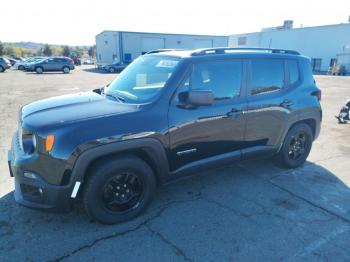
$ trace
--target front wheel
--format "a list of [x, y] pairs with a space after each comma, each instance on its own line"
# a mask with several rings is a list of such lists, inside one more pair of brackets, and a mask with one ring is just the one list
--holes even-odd
[[37, 74], [42, 74], [43, 72], [43, 68], [39, 67], [38, 66], [35, 70]]
[[301, 166], [306, 160], [311, 150], [313, 140], [313, 136], [312, 131], [309, 125], [302, 123], [300, 123], [291, 128], [288, 132], [285, 138], [282, 146], [276, 157], [277, 163], [282, 166], [288, 168], [295, 168]]
[[114, 73], [115, 71], [115, 70], [112, 66], [109, 70], [110, 73]]
[[21, 66], [18, 66], [18, 70], [22, 70], [21, 71], [25, 70], [25, 69], [23, 65], [19, 65]]
[[5, 71], [4, 67], [0, 66], [0, 72], [4, 72]]
[[156, 188], [156, 182], [154, 174], [152, 170], [145, 162], [138, 158], [133, 156], [129, 156], [101, 163], [90, 171], [91, 173], [84, 190], [83, 200], [85, 209], [89, 216], [103, 224], [113, 224], [129, 220], [135, 217], [145, 210], [147, 206], [151, 201]]

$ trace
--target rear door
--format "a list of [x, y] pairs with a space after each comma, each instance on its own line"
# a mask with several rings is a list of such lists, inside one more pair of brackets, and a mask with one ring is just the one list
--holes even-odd
[[[233, 60], [227, 60], [209, 61], [193, 64], [189, 71], [188, 75], [178, 89], [174, 96], [169, 109], [168, 116], [170, 135], [170, 141], [169, 160], [171, 172], [191, 163], [212, 157], [218, 157], [226, 153], [233, 153], [232, 155], [240, 158], [240, 150], [243, 146], [245, 123], [243, 112], [246, 102], [244, 95], [244, 68], [245, 63], [241, 60]], [[214, 94], [214, 103], [209, 106], [189, 107], [182, 101], [186, 94], [190, 89], [211, 90]]]
[[248, 95], [247, 99], [248, 103], [246, 112], [247, 126], [245, 137], [245, 141], [249, 147], [242, 153], [248, 155], [258, 150], [269, 150], [273, 151], [280, 141], [288, 122], [289, 117], [293, 109], [293, 99], [288, 91], [290, 79], [289, 78], [287, 63], [285, 59], [263, 58], [257, 58], [249, 60], [248, 67]]
[[65, 59], [61, 58], [54, 58], [54, 61], [53, 70], [58, 71], [62, 70], [63, 67], [65, 62]]
[[48, 59], [47, 59], [44, 65], [44, 70], [47, 71], [51, 71], [55, 70], [55, 60], [54, 58], [50, 58]]

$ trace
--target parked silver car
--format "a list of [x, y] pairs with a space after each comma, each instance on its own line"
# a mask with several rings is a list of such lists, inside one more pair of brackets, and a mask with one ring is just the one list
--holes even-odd
[[33, 71], [39, 74], [42, 74], [43, 72], [56, 71], [61, 71], [66, 74], [75, 69], [74, 63], [72, 59], [67, 57], [50, 57], [46, 59], [43, 59], [39, 61], [25, 65], [25, 70], [28, 71]]
[[46, 57], [30, 57], [28, 58], [23, 61], [18, 61], [14, 66], [15, 69], [21, 70], [25, 70], [25, 66], [30, 63], [33, 63], [44, 59]]

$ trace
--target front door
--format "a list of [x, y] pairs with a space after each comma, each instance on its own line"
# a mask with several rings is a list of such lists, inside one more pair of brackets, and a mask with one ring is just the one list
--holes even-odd
[[[206, 159], [215, 156], [219, 157], [223, 154], [237, 151], [237, 156], [240, 157], [240, 150], [243, 145], [245, 126], [245, 118], [243, 112], [246, 102], [243, 90], [245, 90], [243, 78], [245, 65], [242, 60], [220, 60], [218, 61], [210, 61], [193, 64], [187, 76], [176, 92], [171, 103], [168, 114], [170, 142], [169, 156], [170, 162], [170, 170], [174, 171], [192, 162]], [[210, 90], [214, 93], [214, 103], [209, 106], [192, 107], [184, 104], [182, 97], [191, 89]]]

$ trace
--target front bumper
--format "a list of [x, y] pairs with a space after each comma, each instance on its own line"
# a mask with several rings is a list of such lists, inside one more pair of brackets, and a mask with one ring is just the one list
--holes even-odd
[[71, 210], [72, 202], [71, 194], [73, 189], [72, 185], [61, 186], [49, 184], [33, 169], [33, 161], [36, 161], [38, 157], [34, 154], [29, 156], [25, 154], [19, 146], [18, 137], [17, 133], [13, 136], [11, 149], [8, 153], [8, 160], [10, 172], [10, 175], [14, 177], [15, 183], [15, 190], [14, 195], [16, 202], [27, 207], [38, 209], [42, 209], [57, 212], [67, 212]]

